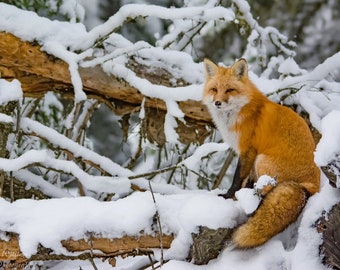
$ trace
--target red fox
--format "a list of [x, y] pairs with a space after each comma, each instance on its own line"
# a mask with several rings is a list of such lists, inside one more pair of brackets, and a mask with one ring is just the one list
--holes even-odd
[[261, 204], [252, 216], [234, 232], [233, 241], [237, 248], [252, 248], [263, 244], [275, 235], [282, 231], [297, 219], [307, 201], [308, 197], [319, 191], [320, 181], [320, 172], [314, 161], [315, 144], [308, 126], [302, 118], [292, 110], [271, 101], [258, 90], [248, 77], [248, 66], [246, 60], [241, 59], [228, 68], [217, 65], [206, 58], [204, 61], [206, 80], [203, 93], [203, 102], [207, 107], [224, 141], [230, 145], [239, 156], [239, 161], [231, 188], [227, 194], [227, 197], [233, 196], [236, 190], [246, 185], [248, 180], [252, 178], [256, 179], [262, 175], [268, 175], [277, 179], [277, 185], [264, 190]]

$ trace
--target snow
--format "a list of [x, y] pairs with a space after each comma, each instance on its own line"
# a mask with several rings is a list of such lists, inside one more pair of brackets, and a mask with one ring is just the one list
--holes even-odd
[[20, 200], [16, 201], [12, 204], [2, 199], [0, 206], [4, 214], [4, 217], [1, 222], [1, 230], [16, 232], [20, 234], [20, 246], [24, 256], [29, 257], [35, 253], [39, 243], [48, 248], [52, 248], [58, 254], [65, 252], [59, 241], [70, 238], [77, 239], [85, 237], [88, 232], [96, 231], [106, 237], [120, 237], [125, 234], [134, 235], [150, 226], [155, 209], [150, 196], [147, 199], [146, 194], [134, 194], [123, 200], [112, 203], [103, 203], [91, 198], [87, 197], [72, 199], [73, 198], [54, 199], [38, 201], [30, 200]]
[[31, 164], [35, 163], [39, 163], [49, 168], [52, 168], [58, 171], [62, 171], [73, 175], [88, 189], [99, 193], [104, 192], [112, 193], [118, 195], [116, 196], [121, 196], [130, 192], [130, 180], [126, 177], [118, 177], [96, 176], [90, 175], [77, 166], [74, 162], [66, 160], [62, 160], [54, 158], [53, 154], [46, 150], [29, 150], [16, 159], [10, 159], [0, 158], [0, 169], [7, 172], [16, 171], [20, 170], [26, 167]]
[[67, 138], [51, 128], [49, 128], [38, 122], [27, 118], [22, 118], [20, 122], [20, 126], [24, 132], [31, 133], [39, 134], [41, 137], [46, 139], [55, 146], [63, 149], [68, 150], [73, 153], [76, 157], [80, 157], [85, 159], [90, 160], [97, 164], [102, 168], [113, 175], [123, 176], [128, 176], [133, 174], [130, 170], [123, 168], [108, 158], [102, 156], [90, 150]]
[[14, 124], [12, 117], [5, 114], [2, 114], [1, 112], [0, 117], [0, 122], [5, 123], [9, 123]]
[[[3, 214], [0, 223], [0, 230], [14, 232], [20, 235], [19, 243], [24, 256], [29, 257], [35, 253], [39, 243], [48, 248], [52, 248], [56, 254], [67, 254], [66, 250], [62, 247], [60, 241], [68, 238], [79, 239], [86, 237], [87, 233], [94, 232], [103, 237], [118, 238], [126, 235], [137, 236], [142, 232], [147, 233], [152, 231], [151, 227], [156, 207], [149, 192], [137, 192], [123, 199], [113, 202], [101, 202], [88, 197], [53, 199], [36, 201], [23, 199], [10, 203], [0, 198], [0, 209]], [[195, 231], [199, 225], [204, 225], [212, 228], [236, 226], [239, 212], [231, 200], [225, 200], [209, 193], [189, 194], [160, 196], [156, 194], [157, 209], [160, 215], [163, 233], [174, 233], [179, 236], [173, 244], [177, 246], [176, 242], [189, 243], [191, 238], [191, 232]], [[167, 256], [173, 256], [171, 252], [177, 253], [176, 249], [168, 251]], [[183, 260], [186, 253], [180, 253]]]
[[295, 75], [299, 75], [301, 74], [301, 70], [296, 62], [295, 62], [293, 58], [289, 58], [285, 60], [279, 65], [278, 71], [282, 74], [290, 75], [289, 74]]
[[195, 170], [201, 159], [205, 156], [213, 152], [218, 151], [224, 151], [228, 149], [228, 148], [227, 144], [223, 143], [206, 143], [196, 148], [195, 153], [193, 154], [188, 158], [181, 162], [181, 164], [182, 164], [188, 168]]
[[[189, 19], [190, 21], [193, 19], [206, 20], [210, 20], [212, 15], [216, 12], [214, 18], [229, 20], [233, 20], [234, 16], [233, 12], [229, 9], [221, 9], [220, 7], [216, 7], [211, 3], [217, 2], [213, 0], [205, 5], [197, 7], [175, 8], [166, 8], [154, 5], [145, 5], [135, 4], [125, 5], [121, 7], [120, 12], [112, 16], [108, 21], [101, 25], [96, 27], [90, 32], [89, 39], [86, 44], [93, 43], [93, 41], [100, 37], [104, 36], [111, 32], [112, 30], [117, 28], [124, 23], [125, 20], [135, 18], [139, 16], [145, 17], [149, 16], [152, 17], [154, 16], [160, 18], [175, 21], [179, 19], [182, 23], [184, 19]], [[169, 37], [167, 34], [166, 38], [171, 40], [177, 37], [177, 33], [171, 33]], [[160, 46], [164, 45], [162, 40], [162, 44], [157, 44]]]
[[261, 175], [255, 184], [254, 187], [257, 190], [261, 190], [267, 186], [269, 185], [274, 186], [276, 185], [276, 180], [273, 178], [267, 175]]
[[326, 116], [322, 119], [321, 128], [322, 133], [322, 137], [320, 141], [317, 146], [315, 154], [315, 162], [320, 166], [325, 166], [332, 161], [336, 154], [339, 154], [340, 146], [340, 111], [335, 111], [331, 112]]
[[79, 5], [77, 1], [73, 0], [65, 0], [61, 2], [60, 8], [60, 12], [63, 14], [67, 15], [70, 19], [70, 21], [74, 23], [78, 19], [81, 21], [83, 21], [85, 16], [85, 11], [82, 5]]
[[52, 21], [43, 17], [39, 17], [35, 12], [21, 10], [11, 5], [0, 3], [0, 30], [12, 33], [17, 36], [22, 38], [23, 40], [32, 41], [36, 40], [42, 43], [47, 42], [54, 42], [63, 44], [65, 47], [69, 47], [73, 50], [73, 46], [83, 39], [86, 34], [85, 26], [81, 23], [72, 23], [56, 21]]
[[242, 188], [235, 193], [235, 196], [237, 200], [238, 205], [242, 208], [244, 212], [248, 215], [252, 214], [257, 208], [259, 204], [261, 201], [260, 197], [257, 195], [255, 193], [254, 189], [246, 188]]
[[[207, 269], [286, 269], [290, 270], [311, 269], [327, 269], [322, 264], [319, 254], [319, 245], [323, 241], [314, 226], [318, 218], [340, 200], [340, 191], [330, 187], [327, 178], [322, 174], [322, 190], [310, 198], [298, 222], [260, 247], [249, 250], [237, 250], [227, 246], [219, 257], [205, 266], [197, 266], [185, 261], [192, 241], [191, 234], [197, 232], [200, 225], [214, 229], [224, 227], [234, 228], [258, 207], [260, 200], [254, 189], [241, 189], [236, 194], [237, 201], [225, 200], [217, 195], [222, 191], [188, 191], [161, 182], [151, 183], [155, 193], [155, 204], [149, 191], [130, 193], [132, 183], [148, 190], [149, 181], [143, 178], [130, 180], [136, 173], [82, 146], [51, 128], [31, 119], [22, 117], [19, 124], [22, 131], [27, 134], [35, 134], [57, 148], [71, 152], [75, 157], [95, 163], [112, 176], [95, 176], [85, 171], [70, 160], [59, 159], [53, 151], [32, 149], [10, 159], [0, 158], [0, 170], [13, 173], [14, 177], [27, 183], [28, 187], [36, 187], [55, 199], [37, 201], [31, 200], [18, 200], [12, 203], [0, 198], [0, 231], [10, 231], [20, 234], [20, 248], [28, 257], [36, 252], [39, 243], [57, 253], [67, 253], [59, 241], [70, 238], [76, 239], [85, 238], [88, 232], [95, 232], [105, 237], [137, 236], [142, 233], [152, 233], [152, 224], [155, 213], [159, 212], [163, 233], [174, 233], [175, 238], [170, 249], [165, 251], [165, 258], [170, 260], [161, 269]], [[236, 17], [234, 9], [215, 6], [216, 1], [192, 1], [186, 8], [168, 8], [152, 5], [126, 5], [106, 22], [87, 31], [83, 23], [76, 23], [77, 19], [84, 20], [84, 11], [81, 5], [75, 5], [76, 0], [63, 1], [61, 8], [63, 13], [69, 15], [71, 22], [53, 21], [39, 16], [33, 12], [20, 10], [10, 5], [0, 3], [0, 31], [6, 31], [28, 41], [37, 41], [45, 51], [67, 62], [75, 92], [75, 102], [86, 100], [78, 68], [99, 66], [108, 74], [124, 80], [137, 89], [146, 97], [162, 99], [168, 107], [164, 125], [167, 143], [178, 144], [177, 121], [185, 122], [183, 113], [178, 105], [178, 101], [194, 100], [199, 101], [201, 97], [204, 75], [202, 63], [195, 63], [190, 55], [184, 51], [178, 51], [189, 39], [177, 40], [180, 33], [189, 33], [193, 23], [207, 23], [201, 32], [208, 32], [216, 23], [211, 20], [234, 21]], [[243, 56], [247, 59], [265, 57], [267, 53], [265, 45], [269, 38], [289, 57], [274, 56], [270, 59], [265, 71], [258, 76], [250, 66], [250, 77], [260, 89], [279, 103], [290, 90], [300, 90], [283, 101], [288, 104], [297, 104], [308, 113], [312, 124], [323, 135], [315, 150], [315, 161], [318, 166], [325, 166], [340, 153], [340, 85], [334, 78], [339, 74], [340, 52], [331, 56], [311, 70], [302, 70], [294, 60], [295, 52], [289, 48], [296, 46], [273, 27], [261, 27], [252, 16], [249, 4], [245, 1], [235, 0], [235, 4], [247, 22], [254, 27], [248, 39], [248, 45]], [[88, 190], [100, 193], [114, 193], [113, 202], [100, 202], [89, 197], [74, 197], [68, 191], [61, 189], [28, 170], [25, 166], [38, 162], [47, 167], [73, 174]], [[128, 19], [133, 19], [141, 16], [151, 16], [171, 21], [168, 33], [158, 39], [155, 47], [144, 41], [133, 43], [115, 32]], [[163, 69], [172, 74], [171, 86], [158, 85], [140, 77], [126, 65], [130, 57], [136, 57], [136, 61], [149, 69]], [[203, 157], [215, 152], [223, 152], [229, 148], [225, 143], [206, 143], [196, 148], [192, 155], [176, 165], [192, 170], [197, 170]], [[4, 105], [10, 101], [23, 99], [20, 82], [16, 79], [10, 82], [0, 78], [0, 105]], [[116, 269], [137, 269], [149, 259], [142, 257], [124, 259], [118, 257]], [[92, 269], [88, 262], [63, 262], [50, 269]], [[15, 117], [0, 113], [0, 123], [17, 123]], [[268, 184], [273, 184], [273, 180], [262, 176], [256, 188], [261, 189]], [[297, 245], [291, 245], [288, 235], [298, 227]], [[106, 35], [105, 51], [95, 47], [96, 43]], [[108, 263], [95, 260], [99, 269], [113, 269]], [[139, 117], [145, 118], [144, 99]], [[72, 113], [64, 125], [71, 127]], [[273, 71], [279, 72], [278, 78], [270, 78]], [[155, 249], [155, 256], [159, 259], [160, 251]], [[188, 85], [180, 85], [182, 79]]]
[[[219, 257], [205, 266], [196, 266], [189, 262], [179, 261], [185, 258], [191, 241], [191, 232], [196, 232], [198, 225], [203, 225], [213, 228], [230, 226], [234, 227], [241, 212], [232, 200], [225, 200], [210, 193], [194, 192], [178, 195], [156, 196], [156, 202], [164, 232], [171, 231], [176, 232], [176, 237], [170, 249], [165, 252], [165, 256], [172, 259], [161, 268], [166, 270], [179, 269], [187, 270], [196, 269], [205, 269], [210, 270], [226, 268], [231, 269], [280, 269], [284, 267], [291, 269], [326, 269], [321, 263], [318, 253], [318, 246], [322, 241], [321, 237], [311, 225], [316, 221], [323, 211], [328, 210], [330, 206], [339, 201], [339, 190], [333, 189], [324, 182], [321, 192], [310, 199], [304, 211], [299, 228], [299, 235], [296, 247], [291, 250], [285, 250], [280, 240], [276, 237], [261, 247], [250, 250], [241, 250], [225, 249]], [[60, 239], [64, 239], [68, 237], [79, 238], [93, 229], [105, 236], [138, 235], [141, 230], [149, 230], [155, 210], [150, 193], [137, 193], [116, 202], [99, 202], [89, 198], [57, 199], [33, 202], [29, 200], [21, 200], [11, 204], [1, 199], [0, 206], [6, 213], [0, 223], [0, 228], [15, 231], [20, 231], [23, 236], [20, 242], [25, 248], [25, 254], [34, 253], [38, 242], [42, 241], [46, 247], [52, 246], [56, 252], [66, 253], [61, 246], [56, 250]], [[131, 259], [117, 260], [117, 269], [126, 269], [130, 264], [135, 266], [141, 258], [137, 259], [132, 264]], [[11, 221], [15, 224], [22, 224], [17, 227], [10, 227], [4, 220]], [[99, 264], [104, 269], [110, 269], [111, 266]], [[74, 230], [64, 230], [70, 226]], [[49, 212], [56, 215], [47, 216]], [[32, 225], [42, 224], [37, 227]], [[71, 264], [66, 264], [72, 269]], [[62, 224], [57, 220], [63, 220]], [[38, 219], [39, 223], [33, 220]], [[65, 208], [70, 210], [65, 212]]]
[[57, 198], [71, 197], [70, 193], [67, 192], [44, 180], [42, 177], [35, 174], [26, 169], [20, 169], [20, 170], [13, 172], [13, 176], [19, 180], [27, 183], [26, 189], [32, 187], [38, 189], [48, 196], [52, 197]]
[[65, 50], [65, 47], [58, 42], [52, 41], [48, 41], [42, 46], [42, 50], [43, 50], [61, 59], [66, 62], [69, 66], [69, 70], [71, 75], [71, 81], [74, 88], [75, 98], [75, 102], [79, 102], [85, 100], [86, 96], [82, 89], [82, 83], [80, 75], [78, 69], [78, 63], [81, 59], [86, 57], [91, 56], [92, 52], [91, 50], [79, 55], [69, 51]]
[[[261, 247], [250, 250], [235, 250], [227, 247], [221, 255], [206, 266], [195, 266], [189, 262], [179, 261], [185, 259], [191, 242], [191, 233], [197, 232], [198, 226], [207, 226], [213, 229], [221, 227], [235, 227], [245, 216], [236, 201], [223, 199], [210, 192], [199, 191], [187, 192], [183, 194], [163, 195], [155, 194], [156, 201], [155, 205], [149, 192], [138, 192], [114, 202], [100, 202], [88, 197], [55, 199], [35, 201], [31, 200], [20, 200], [10, 203], [0, 198], [0, 207], [2, 215], [0, 222], [0, 230], [15, 232], [20, 234], [20, 246], [26, 257], [35, 253], [39, 243], [48, 248], [52, 248], [56, 254], [67, 254], [66, 250], [61, 246], [60, 241], [69, 238], [78, 239], [86, 237], [88, 233], [93, 231], [104, 237], [120, 237], [126, 235], [137, 236], [143, 231], [144, 233], [151, 232], [151, 227], [156, 208], [160, 216], [163, 233], [175, 232], [175, 238], [170, 249], [165, 251], [165, 259], [171, 259], [171, 261], [163, 266], [163, 269], [175, 269], [179, 267], [184, 270], [197, 269], [205, 269], [210, 270], [225, 267], [229, 269], [267, 269], [278, 269], [279, 265], [284, 265], [290, 269], [299, 269], [303, 266], [309, 269], [326, 269], [321, 263], [318, 253], [318, 245], [323, 241], [313, 226], [323, 211], [328, 211], [332, 205], [339, 201], [340, 191], [332, 188], [327, 184], [327, 180], [323, 178], [323, 183], [321, 192], [311, 197], [302, 215], [297, 244], [292, 250], [285, 250], [279, 236], [274, 238]], [[118, 269], [124, 269], [125, 260], [118, 260]], [[103, 269], [111, 269], [106, 268], [103, 264]]]
[[314, 227], [312, 226], [321, 215], [322, 211], [328, 211], [330, 206], [339, 201], [340, 190], [333, 189], [327, 184], [328, 180], [323, 178], [324, 184], [320, 193], [313, 196], [309, 201], [303, 213], [298, 232], [299, 233], [297, 245], [292, 249], [285, 249], [282, 243], [279, 239], [279, 236], [275, 237], [264, 245], [260, 247], [249, 250], [234, 250], [227, 247], [217, 259], [212, 261], [207, 266], [196, 266], [184, 261], [173, 260], [164, 265], [163, 269], [169, 270], [178, 269], [188, 270], [201, 269], [207, 270], [228, 269], [242, 270], [253, 269], [297, 269], [295, 270], [306, 269], [320, 270], [328, 268], [321, 264], [318, 247], [322, 242], [321, 235], [317, 233]]
[[[137, 76], [137, 74], [130, 69], [125, 66], [128, 60], [124, 57], [118, 57], [113, 60], [103, 62], [103, 70], [108, 73], [112, 73], [119, 78], [126, 80], [132, 86], [136, 88], [144, 95], [149, 97], [158, 98], [163, 100], [184, 101], [189, 99], [196, 100], [200, 100], [200, 93], [204, 83], [198, 84], [193, 84], [188, 86], [176, 87], [174, 88], [161, 85], [153, 84], [149, 81], [144, 79]], [[168, 54], [168, 59], [178, 60], [177, 64], [180, 70], [176, 72], [184, 70], [189, 70], [185, 68], [190, 67], [182, 61], [183, 59], [182, 54], [175, 55], [171, 54]], [[197, 70], [197, 73], [202, 74], [202, 69], [198, 70], [198, 66], [202, 65], [192, 64], [189, 69], [191, 75], [188, 75], [187, 78], [192, 80], [192, 75], [193, 70]], [[145, 57], [147, 57], [151, 54], [146, 50], [139, 50], [138, 55], [143, 57], [145, 52]], [[157, 49], [152, 51], [152, 59], [157, 59]], [[85, 62], [81, 65], [86, 66], [90, 65]], [[180, 75], [186, 75], [185, 73]], [[203, 79], [203, 75], [201, 78]]]
[[22, 99], [21, 83], [16, 79], [15, 79], [11, 82], [6, 81], [8, 80], [3, 79], [2, 80], [0, 75], [0, 106], [6, 105], [8, 102]]

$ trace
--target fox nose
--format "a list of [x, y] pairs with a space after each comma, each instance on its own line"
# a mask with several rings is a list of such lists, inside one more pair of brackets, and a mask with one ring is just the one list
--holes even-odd
[[215, 103], [214, 103], [216, 107], [219, 107], [217, 108], [221, 107], [222, 103], [221, 101], [215, 101]]

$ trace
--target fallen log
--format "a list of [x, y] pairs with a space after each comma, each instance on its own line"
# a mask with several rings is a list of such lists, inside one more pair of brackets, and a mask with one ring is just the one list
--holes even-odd
[[[78, 259], [83, 260], [96, 258], [109, 259], [113, 259], [117, 256], [132, 256], [151, 254], [153, 253], [152, 249], [157, 248], [169, 249], [174, 237], [171, 235], [164, 235], [160, 236], [159, 234], [154, 235], [124, 236], [120, 238], [111, 239], [98, 237], [87, 236], [86, 238], [77, 240], [69, 239], [61, 241], [62, 246], [66, 249], [67, 252], [71, 252], [71, 254], [56, 254], [51, 250], [40, 245], [37, 253], [28, 258], [27, 259], [20, 249], [19, 242], [19, 236], [11, 233], [8, 241], [0, 240], [0, 262], [2, 262], [5, 268], [7, 264], [8, 269], [13, 269], [14, 266], [21, 270], [31, 261], [68, 260]], [[162, 241], [160, 241], [160, 237], [162, 237]]]
[[[28, 97], [39, 98], [49, 91], [53, 91], [61, 94], [63, 98], [74, 98], [73, 87], [70, 74], [67, 63], [48, 54], [42, 51], [39, 45], [23, 41], [17, 37], [9, 33], [0, 32], [0, 71], [1, 77], [9, 80], [16, 79], [20, 81], [24, 96]], [[98, 66], [91, 68], [79, 68], [79, 72], [82, 79], [83, 89], [89, 98], [93, 98], [107, 105], [116, 115], [123, 116], [134, 112], [138, 112], [144, 99], [144, 107], [148, 114], [147, 137], [152, 141], [156, 141], [159, 145], [163, 145], [165, 141], [164, 132], [164, 120], [166, 112], [166, 106], [164, 101], [160, 99], [146, 97], [135, 88], [131, 86], [126, 82], [113, 76], [109, 76]], [[185, 125], [182, 121], [177, 121], [178, 125], [177, 131], [181, 142], [187, 144], [193, 142], [202, 143], [206, 137], [210, 135], [210, 130], [206, 126], [211, 124], [211, 119], [204, 105], [197, 101], [191, 100], [187, 101], [178, 102], [179, 107], [185, 115]], [[158, 84], [166, 85], [170, 85], [169, 81], [172, 75], [161, 69], [155, 70], [150, 75], [148, 67], [136, 64], [130, 64], [129, 68], [134, 69], [137, 75]], [[188, 84], [183, 81], [182, 84]]]
[[[41, 97], [48, 91], [56, 91], [69, 96], [73, 93], [73, 87], [71, 82], [71, 78], [67, 63], [48, 54], [42, 51], [39, 45], [23, 41], [10, 33], [0, 32], [0, 70], [2, 78], [12, 79], [16, 78], [21, 82], [23, 91], [25, 96], [36, 97]], [[137, 89], [131, 86], [126, 82], [113, 76], [109, 76], [98, 66], [91, 68], [80, 68], [79, 71], [82, 79], [84, 90], [87, 94], [94, 94], [123, 101], [139, 107], [145, 97]], [[197, 101], [190, 100], [188, 101], [179, 102], [179, 106], [184, 113], [186, 117], [200, 121], [209, 122], [211, 119], [204, 105]], [[152, 74], [148, 74], [147, 68], [140, 65], [139, 64], [135, 70], [138, 76], [150, 79], [150, 81], [157, 81], [158, 84], [165, 85], [169, 84], [168, 79], [171, 74], [167, 74], [166, 70], [155, 70]], [[159, 99], [146, 97], [145, 106], [165, 111], [166, 107], [165, 102]], [[134, 65], [130, 65], [132, 69]]]

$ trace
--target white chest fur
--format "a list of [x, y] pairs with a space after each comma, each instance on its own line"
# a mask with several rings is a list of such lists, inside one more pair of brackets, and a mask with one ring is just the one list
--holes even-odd
[[235, 124], [237, 120], [237, 113], [239, 113], [232, 110], [222, 110], [217, 108], [213, 105], [208, 107], [211, 115], [224, 141], [237, 152], [238, 152], [238, 134], [235, 132], [230, 129], [235, 125]]
[[207, 106], [210, 113], [218, 129], [221, 134], [224, 141], [239, 154], [238, 144], [239, 136], [233, 129], [237, 121], [242, 121], [239, 114], [243, 106], [249, 102], [248, 98], [244, 97], [230, 98], [228, 102], [223, 102], [219, 107], [215, 106], [213, 98], [208, 96], [203, 101]]

